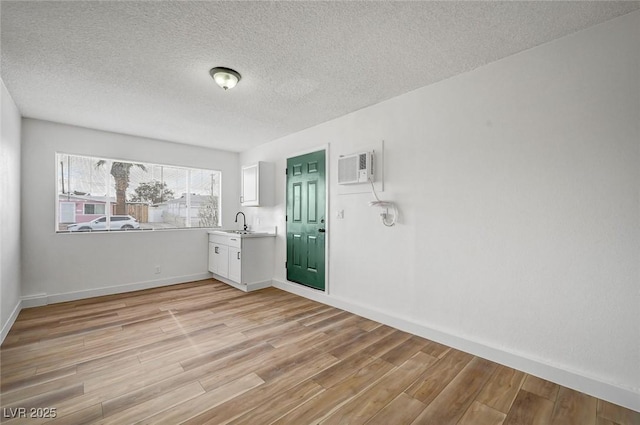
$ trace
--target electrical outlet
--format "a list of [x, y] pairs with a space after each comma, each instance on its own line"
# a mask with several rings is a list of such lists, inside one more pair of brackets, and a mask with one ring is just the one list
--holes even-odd
[[161, 272], [161, 268], [158, 264], [156, 267], [155, 265], [155, 274], [160, 274]]

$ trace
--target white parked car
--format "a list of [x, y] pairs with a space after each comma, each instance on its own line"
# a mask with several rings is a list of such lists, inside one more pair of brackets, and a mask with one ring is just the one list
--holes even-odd
[[[140, 226], [137, 220], [133, 217], [129, 215], [115, 215], [110, 217], [110, 223], [109, 230], [126, 230], [139, 229]], [[102, 216], [89, 222], [77, 223], [68, 225], [67, 230], [72, 231], [101, 231], [107, 230], [106, 223], [106, 216]]]

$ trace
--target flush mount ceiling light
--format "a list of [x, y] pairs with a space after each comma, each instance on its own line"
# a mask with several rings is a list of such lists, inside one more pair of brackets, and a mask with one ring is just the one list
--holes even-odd
[[215, 67], [210, 70], [210, 74], [216, 83], [222, 88], [226, 90], [233, 88], [241, 80], [241, 75], [237, 72], [229, 68], [221, 67]]

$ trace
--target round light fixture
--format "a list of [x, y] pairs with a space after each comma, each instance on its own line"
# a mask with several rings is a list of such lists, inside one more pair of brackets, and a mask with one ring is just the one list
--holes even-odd
[[216, 83], [222, 88], [226, 90], [233, 88], [241, 80], [241, 75], [237, 72], [229, 68], [221, 67], [215, 67], [210, 70], [210, 74]]

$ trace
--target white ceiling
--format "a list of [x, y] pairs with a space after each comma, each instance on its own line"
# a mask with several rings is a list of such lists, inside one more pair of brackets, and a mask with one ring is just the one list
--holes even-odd
[[[640, 2], [276, 2], [192, 2], [1, 1], [1, 76], [23, 116], [195, 145], [241, 151], [455, 75], [640, 8]], [[215, 85], [208, 72], [214, 65], [235, 68], [243, 77], [237, 88], [225, 92]]]

